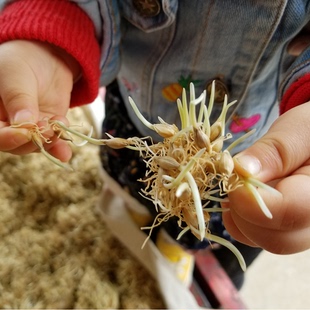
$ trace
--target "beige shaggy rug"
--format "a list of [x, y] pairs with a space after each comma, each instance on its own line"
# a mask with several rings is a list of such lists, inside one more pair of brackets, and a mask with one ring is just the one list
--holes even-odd
[[[102, 184], [99, 175], [98, 148], [87, 144], [80, 148], [74, 148], [74, 155], [70, 164], [74, 168], [74, 172], [67, 171], [54, 165], [41, 154], [33, 154], [20, 157], [0, 152], [0, 304], [0, 308], [127, 308], [163, 308], [164, 304], [154, 281], [148, 273], [112, 235], [101, 219], [95, 208]], [[76, 109], [70, 112], [71, 123], [84, 124], [83, 128], [87, 128], [87, 123], [81, 110]]]

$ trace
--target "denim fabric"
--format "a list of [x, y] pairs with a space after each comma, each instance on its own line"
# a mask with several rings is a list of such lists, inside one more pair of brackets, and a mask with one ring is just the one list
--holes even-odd
[[[117, 77], [126, 104], [129, 95], [133, 98], [144, 115], [152, 122], [157, 122], [158, 115], [170, 123], [179, 123], [175, 100], [167, 100], [162, 91], [177, 84], [188, 86], [188, 81], [194, 81], [197, 94], [203, 91], [208, 81], [221, 76], [229, 91], [229, 100], [239, 100], [229, 114], [230, 120], [227, 125], [229, 131], [236, 126], [236, 119], [246, 120], [249, 128], [238, 128], [231, 131], [236, 139], [251, 127], [256, 127], [256, 133], [234, 152], [237, 152], [251, 144], [259, 137], [263, 135], [278, 115], [277, 104], [290, 85], [299, 77], [310, 71], [310, 46], [298, 57], [289, 56], [287, 52], [287, 44], [302, 32], [309, 32], [310, 8], [308, 0], [274, 0], [248, 1], [236, 0], [232, 1], [220, 0], [159, 0], [161, 7], [160, 13], [153, 17], [142, 17], [135, 8], [132, 0], [72, 0], [88, 14], [94, 23], [98, 40], [101, 46], [101, 85], [107, 85]], [[151, 135], [156, 139], [156, 135], [139, 122], [129, 106], [127, 106], [130, 117], [143, 135]], [[212, 116], [214, 120], [218, 115], [222, 105], [218, 103]], [[0, 0], [0, 9], [11, 0]]]
[[[180, 82], [186, 86], [186, 80], [195, 82], [197, 95], [203, 91], [208, 81], [220, 76], [228, 88], [230, 101], [238, 99], [238, 103], [231, 111], [227, 130], [234, 128], [235, 116], [249, 122], [249, 126], [257, 129], [256, 133], [235, 151], [239, 151], [247, 146], [263, 134], [278, 115], [278, 102], [292, 82], [309, 70], [310, 47], [298, 57], [290, 57], [286, 50], [288, 43], [301, 32], [305, 30], [310, 18], [309, 1], [295, 0], [230, 1], [222, 0], [161, 0], [161, 12], [155, 17], [143, 18], [134, 7], [131, 0], [114, 1], [96, 0], [98, 1], [76, 0], [77, 4], [88, 13], [95, 23], [99, 40], [102, 44], [102, 84], [107, 84], [117, 77], [125, 103], [130, 94], [144, 115], [152, 122], [157, 122], [158, 115], [170, 123], [178, 123], [178, 116], [175, 101], [166, 99], [162, 94], [163, 90]], [[145, 128], [128, 107], [130, 117], [143, 135], [152, 135], [156, 140], [156, 135]], [[250, 128], [233, 130], [233, 136], [237, 138]], [[221, 104], [216, 104], [212, 119], [219, 115]]]

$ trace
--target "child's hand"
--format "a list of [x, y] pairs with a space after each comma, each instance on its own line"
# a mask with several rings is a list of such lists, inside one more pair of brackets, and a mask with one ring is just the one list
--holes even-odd
[[236, 169], [244, 175], [252, 175], [260, 180], [273, 186], [279, 191], [279, 195], [272, 194], [265, 190], [258, 190], [273, 216], [272, 220], [268, 219], [261, 211], [252, 195], [243, 188], [238, 189], [229, 195], [230, 212], [224, 212], [224, 222], [227, 229], [235, 239], [247, 244], [261, 247], [273, 253], [285, 254], [299, 252], [310, 248], [310, 120], [310, 101], [285, 113], [275, 122], [266, 135], [249, 148], [235, 157]]
[[[56, 117], [67, 123], [65, 116], [68, 110], [70, 101], [70, 97], [74, 79], [79, 75], [79, 65], [67, 54], [61, 50], [48, 44], [32, 41], [17, 40], [1, 44], [0, 51], [0, 151], [7, 151], [14, 154], [25, 154], [35, 151], [36, 147], [29, 140], [26, 129], [19, 128], [17, 129], [8, 127], [13, 124], [19, 124], [25, 122], [37, 122], [45, 117]], [[65, 142], [58, 139], [53, 139], [53, 143], [46, 145], [49, 152], [61, 160], [66, 161], [71, 157], [71, 151], [69, 147]]]

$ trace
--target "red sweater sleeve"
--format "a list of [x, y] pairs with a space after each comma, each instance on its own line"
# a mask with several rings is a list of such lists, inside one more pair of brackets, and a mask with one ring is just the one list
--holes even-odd
[[99, 66], [100, 56], [99, 44], [96, 40], [94, 26], [87, 14], [74, 3], [67, 0], [19, 0], [6, 6], [0, 16], [0, 43], [11, 40], [21, 39], [48, 42], [65, 50], [77, 60], [82, 69], [82, 76], [74, 85], [71, 98], [71, 106], [75, 106], [91, 102], [96, 98], [98, 91], [100, 72]]
[[300, 78], [291, 85], [285, 93], [280, 104], [280, 114], [282, 114], [292, 108], [299, 105], [304, 103], [310, 100], [310, 74], [307, 74]]

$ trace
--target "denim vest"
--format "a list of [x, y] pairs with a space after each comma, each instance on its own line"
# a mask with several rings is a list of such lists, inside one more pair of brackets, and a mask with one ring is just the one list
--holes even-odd
[[[166, 122], [180, 124], [175, 98], [180, 97], [179, 86], [187, 86], [189, 81], [196, 85], [196, 93], [200, 94], [213, 79], [218, 79], [228, 89], [229, 101], [238, 100], [237, 104], [231, 109], [228, 116], [227, 131], [237, 138], [251, 128], [256, 128], [256, 133], [234, 151], [240, 151], [265, 133], [278, 115], [278, 103], [289, 86], [299, 77], [310, 71], [310, 47], [297, 57], [288, 56], [287, 46], [290, 41], [303, 31], [309, 30], [310, 10], [310, 1], [300, 0], [272, 0], [248, 1], [236, 0], [232, 1], [222, 0], [123, 0], [119, 1], [113, 0], [74, 0], [90, 17], [94, 23], [98, 40], [101, 45], [101, 84], [106, 85], [117, 77], [121, 92], [126, 103], [128, 96], [132, 97], [145, 117], [153, 123], [158, 123], [158, 116], [162, 117]], [[134, 123], [143, 135], [151, 135], [156, 138], [136, 117], [129, 106], [129, 113]], [[147, 4], [160, 6], [155, 15], [147, 13]], [[222, 102], [215, 104], [212, 119], [217, 118], [222, 107]]]

